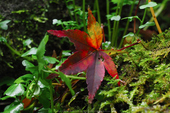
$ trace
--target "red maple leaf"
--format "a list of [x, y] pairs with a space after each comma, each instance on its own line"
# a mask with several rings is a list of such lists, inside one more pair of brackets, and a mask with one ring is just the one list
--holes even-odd
[[78, 30], [48, 30], [49, 33], [58, 37], [68, 37], [71, 42], [74, 43], [75, 47], [77, 51], [66, 60], [59, 68], [59, 70], [65, 74], [69, 75], [72, 74], [76, 74], [79, 72], [86, 71], [86, 80], [88, 91], [89, 99], [89, 103], [92, 103], [92, 101], [94, 98], [96, 92], [101, 84], [102, 81], [105, 74], [105, 68], [111, 76], [114, 77], [116, 76], [116, 79], [119, 79], [115, 65], [111, 57], [104, 52], [102, 51], [105, 51], [100, 48], [101, 46], [102, 40], [104, 33], [103, 35], [102, 29], [98, 22], [96, 22], [96, 20], [94, 16], [93, 17], [92, 12], [89, 8], [88, 10], [88, 27], [87, 25], [88, 35], [86, 32]]

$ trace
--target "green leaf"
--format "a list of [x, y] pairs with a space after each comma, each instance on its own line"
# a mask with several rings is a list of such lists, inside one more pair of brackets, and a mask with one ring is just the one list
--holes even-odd
[[35, 76], [39, 75], [38, 74], [38, 70], [37, 72], [38, 69], [38, 66], [35, 66], [30, 62], [26, 60], [23, 60], [22, 63], [24, 67], [25, 65], [26, 69], [24, 70], [29, 71]]
[[59, 74], [61, 78], [66, 84], [70, 90], [70, 91], [73, 97], [75, 94], [75, 93], [73, 89], [72, 88], [70, 79], [65, 76], [66, 75], [61, 72], [59, 72]]
[[142, 20], [137, 16], [131, 16], [129, 17], [125, 17], [120, 20], [128, 19], [130, 22], [135, 18], [136, 18], [140, 21]]
[[23, 41], [23, 45], [26, 46], [30, 45], [32, 42], [32, 40], [31, 39], [27, 39]]
[[6, 42], [7, 44], [7, 42], [6, 38], [5, 38], [1, 36], [0, 37], [0, 42]]
[[154, 26], [156, 24], [153, 22], [146, 22], [144, 25], [140, 25], [139, 28], [141, 29], [147, 26]]
[[4, 30], [7, 30], [8, 29], [8, 25], [7, 24], [12, 20], [6, 20], [1, 22], [0, 23], [0, 28]]
[[16, 11], [12, 11], [11, 13], [16, 13], [20, 14], [26, 12], [28, 12], [28, 10], [20, 10]]
[[71, 5], [67, 5], [67, 8], [71, 10], [72, 9], [74, 8], [73, 4], [69, 4]]
[[34, 75], [32, 76], [38, 77], [38, 73], [37, 69], [38, 71], [38, 66], [33, 66], [35, 67], [25, 67], [27, 68], [24, 70], [29, 71]]
[[14, 81], [14, 83], [19, 84], [20, 83], [24, 83], [28, 81], [33, 80], [33, 75], [31, 74], [27, 74], [22, 76], [21, 76]]
[[36, 96], [40, 96], [40, 92], [41, 94], [40, 90], [40, 86], [38, 84], [36, 88], [34, 87], [35, 88], [34, 95]]
[[38, 17], [36, 16], [32, 18], [35, 19], [33, 20], [40, 22], [41, 23], [45, 23], [48, 19], [48, 18], [41, 16], [43, 17]]
[[155, 2], [150, 2], [145, 5], [142, 5], [138, 8], [143, 9], [150, 7], [153, 7], [157, 5], [157, 3]]
[[24, 57], [29, 55], [36, 54], [37, 53], [37, 49], [38, 48], [34, 47], [32, 48], [26, 52], [21, 55], [21, 57]]
[[39, 112], [36, 113], [53, 113], [51, 109], [52, 108], [43, 108], [37, 111]]
[[125, 0], [123, 1], [123, 5], [127, 5], [138, 4], [138, 1], [134, 2], [135, 1]]
[[43, 59], [43, 57], [45, 53], [45, 46], [48, 40], [49, 36], [47, 35], [46, 34], [40, 43], [38, 47], [36, 55], [37, 57], [38, 64], [38, 68], [39, 72], [43, 69], [45, 62]]
[[0, 97], [1, 100], [5, 100], [9, 98], [11, 98], [11, 96], [5, 96], [1, 98]]
[[5, 108], [3, 113], [20, 113], [20, 111], [24, 109], [24, 107], [23, 103], [19, 102], [13, 102], [13, 103], [6, 107]]
[[19, 84], [20, 83], [24, 83], [25, 81], [20, 77], [18, 78], [14, 81], [14, 83]]
[[44, 60], [51, 64], [53, 64], [57, 62], [59, 62], [56, 58], [47, 56], [42, 57], [44, 58]]
[[132, 36], [130, 37], [134, 36], [134, 33], [131, 32], [126, 35], [122, 37], [125, 38], [129, 36]]
[[111, 20], [119, 21], [121, 19], [120, 15], [116, 15], [118, 16], [113, 16], [112, 15]]
[[47, 35], [46, 34], [40, 43], [37, 50], [37, 54], [36, 54], [38, 59], [44, 58], [43, 57], [45, 53], [45, 46], [48, 40], [49, 36]]
[[67, 58], [62, 58], [62, 62], [61, 60], [56, 66], [55, 64], [55, 69], [58, 70], [61, 65]]
[[57, 19], [53, 19], [52, 25], [53, 23], [53, 25], [56, 24], [61, 25], [62, 23], [62, 21]]
[[114, 4], [120, 3], [121, 0], [111, 0], [111, 2], [116, 3]]
[[44, 88], [41, 94], [38, 98], [38, 100], [39, 100], [41, 104], [43, 104], [44, 109], [45, 108], [49, 108], [50, 106], [50, 91], [46, 88]]
[[[40, 78], [38, 82], [38, 84], [40, 87], [41, 88], [49, 88], [47, 89], [51, 88], [49, 86], [52, 84], [48, 83], [50, 82], [46, 80], [48, 79], [42, 79]], [[46, 77], [45, 76], [45, 78], [46, 78]]]
[[38, 72], [42, 72], [40, 71], [44, 68], [45, 64], [45, 61], [43, 59], [39, 59], [38, 62]]
[[71, 50], [63, 50], [62, 53], [62, 57], [70, 56], [71, 54], [71, 52], [70, 54]]
[[104, 50], [109, 49], [111, 49], [111, 42], [109, 41], [104, 41], [106, 42], [102, 42], [102, 47]]
[[22, 63], [22, 65], [26, 67], [26, 68], [33, 67], [35, 66], [30, 62], [26, 60], [23, 60]]
[[25, 90], [23, 86], [23, 84], [14, 84], [10, 86], [4, 93], [5, 94], [12, 97], [16, 96], [20, 96], [24, 94]]

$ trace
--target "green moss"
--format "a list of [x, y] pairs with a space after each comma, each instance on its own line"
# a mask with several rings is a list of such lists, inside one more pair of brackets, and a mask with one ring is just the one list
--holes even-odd
[[[157, 112], [168, 112], [170, 104], [169, 105], [170, 96], [169, 98], [170, 88], [170, 63], [169, 59], [170, 55], [169, 56], [170, 48], [170, 33], [167, 29], [162, 35], [154, 36], [150, 42], [146, 42], [142, 41], [142, 43], [127, 49], [125, 50], [129, 53], [124, 53], [115, 57], [116, 63], [114, 64], [119, 64], [118, 70], [120, 70], [120, 71], [119, 75], [121, 80], [125, 81], [127, 83], [123, 86], [117, 87], [115, 87], [116, 85], [112, 80], [108, 79], [108, 84], [112, 84], [112, 88], [111, 89], [105, 88], [98, 94], [105, 95], [105, 99], [101, 102], [100, 110], [104, 110], [104, 108], [109, 106], [105, 106], [106, 103], [106, 105], [112, 103], [113, 105], [111, 109], [115, 108], [117, 112], [127, 113], [150, 112], [148, 113]], [[127, 104], [128, 108], [122, 107], [125, 104]], [[118, 103], [119, 107], [117, 105]]]

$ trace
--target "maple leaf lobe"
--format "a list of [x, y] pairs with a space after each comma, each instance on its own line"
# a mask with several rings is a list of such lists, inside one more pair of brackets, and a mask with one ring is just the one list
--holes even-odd
[[65, 33], [63, 32], [65, 31], [57, 30], [48, 30], [47, 32], [55, 36], [60, 37], [66, 37]]
[[103, 51], [99, 51], [99, 54], [103, 57], [104, 61], [104, 64], [106, 69], [111, 76], [114, 77], [116, 76], [116, 79], [119, 79], [116, 67], [111, 57], [104, 52]]
[[87, 27], [88, 33], [90, 37], [91, 38], [87, 40], [89, 44], [90, 42], [91, 46], [92, 47], [96, 49], [99, 49], [101, 45], [103, 37], [103, 34], [102, 29], [98, 22], [96, 22], [96, 20], [92, 13], [92, 12], [89, 8], [88, 10], [88, 23]]
[[96, 23], [96, 20], [92, 13], [93, 12], [89, 9], [91, 8], [88, 8], [88, 23], [87, 27], [89, 28], [91, 25]]
[[89, 64], [90, 63], [92, 62], [91, 57], [92, 57], [91, 54], [88, 53], [88, 51], [78, 51], [73, 54], [74, 55], [69, 56], [67, 60], [66, 59], [64, 63], [62, 63], [62, 64], [59, 68], [59, 70], [65, 74], [69, 75], [73, 74], [77, 74], [79, 72], [85, 71], [87, 68]]
[[103, 80], [105, 74], [105, 70], [104, 65], [101, 59], [100, 60], [100, 56], [98, 52], [99, 51], [95, 51], [92, 56], [93, 56], [91, 60], [92, 60], [94, 61], [90, 64], [89, 65], [87, 69], [86, 74], [87, 80], [86, 78], [87, 88], [89, 92], [89, 103], [91, 103], [94, 98], [96, 92], [101, 84], [101, 83]]

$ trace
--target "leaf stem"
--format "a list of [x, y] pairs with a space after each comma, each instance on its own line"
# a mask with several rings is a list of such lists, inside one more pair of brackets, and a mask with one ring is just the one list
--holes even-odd
[[[140, 1], [142, 0], [139, 0], [138, 4], [135, 11], [135, 17], [137, 14], [137, 10], [138, 12]], [[132, 32], [136, 33], [136, 18], [134, 18], [134, 31]]]
[[[116, 21], [114, 21], [112, 34], [111, 45], [114, 46], [116, 34], [115, 30], [116, 32]], [[118, 8], [116, 10], [116, 16], [118, 12]], [[118, 3], [117, 6], [118, 7]]]
[[74, 10], [75, 20], [78, 25], [78, 23], [77, 15], [75, 10], [76, 9], [75, 0], [73, 0], [73, 4]]
[[[111, 45], [116, 47], [117, 46], [118, 34], [119, 21], [114, 21], [113, 30], [112, 34], [112, 38]], [[117, 7], [118, 7], [116, 10], [116, 15], [119, 15], [120, 17], [122, 10], [124, 0], [120, 0], [120, 1], [121, 2], [117, 3]]]
[[[126, 35], [129, 25], [129, 22], [131, 21], [127, 20], [126, 26], [124, 31], [123, 36]], [[136, 0], [134, 0], [132, 5], [131, 6], [130, 13], [129, 14], [129, 18], [132, 14], [132, 10], [133, 11]], [[122, 46], [124, 39], [125, 38], [122, 38], [120, 44], [119, 43], [119, 48]]]
[[101, 23], [100, 12], [98, 0], [96, 0], [97, 13], [98, 19], [99, 24], [101, 25]]
[[51, 90], [53, 90], [52, 86], [53, 87], [51, 82], [50, 89], [50, 94], [51, 106], [52, 113], [54, 113], [54, 108], [53, 95], [53, 91]]
[[[85, 80], [86, 80], [86, 77], [80, 77], [68, 75], [64, 75], [68, 78], [72, 79]], [[56, 71], [50, 69], [48, 70], [43, 70], [44, 72], [53, 73], [58, 75], [59, 73]]]
[[[108, 27], [108, 40], [111, 41], [111, 30], [110, 23], [110, 19], [107, 19]], [[110, 8], [109, 4], [109, 0], [106, 0], [106, 6], [107, 16], [109, 13], [109, 8]]]
[[20, 57], [21, 57], [21, 54], [10, 46], [7, 42], [4, 42], [7, 47], [14, 53]]
[[[118, 33], [120, 31], [118, 31], [120, 19], [118, 22], [117, 20], [116, 30], [116, 34], [117, 32], [115, 39], [116, 39], [115, 43], [115, 47], [117, 47], [118, 39]], [[121, 16], [123, 4], [124, 0], [122, 0], [120, 4], [119, 15]]]
[[[144, 21], [146, 14], [147, 8], [145, 8], [145, 9], [142, 20], [141, 19], [140, 25], [142, 25]], [[138, 27], [137, 35], [138, 35], [141, 29], [139, 28]]]
[[97, 11], [96, 6], [97, 8], [96, 4], [96, 0], [94, 2], [93, 11], [95, 11], [95, 13], [93, 13], [93, 16], [96, 17], [96, 9]]
[[70, 16], [72, 21], [74, 21], [73, 17], [72, 17], [70, 9], [69, 10], [67, 2], [68, 1], [64, 0], [66, 4], [67, 10], [68, 8], [69, 14]]
[[84, 28], [84, 32], [86, 32], [86, 28], [85, 15], [85, 0], [83, 0], [83, 20]]
[[76, 79], [82, 80], [86, 80], [86, 78], [84, 77], [79, 77], [68, 75], [66, 75], [67, 78]]
[[[38, 73], [38, 75], [37, 80], [35, 77], [33, 80], [29, 85], [27, 88], [26, 92], [26, 96], [25, 94], [26, 98], [31, 99], [34, 93], [38, 86], [39, 75], [39, 71]], [[35, 86], [33, 87], [30, 86], [34, 84], [35, 82]], [[30, 90], [30, 95], [29, 93]]]
[[139, 41], [138, 39], [137, 42], [130, 45], [122, 48], [117, 51], [119, 51], [123, 50], [127, 48], [135, 45], [141, 43], [140, 39]]
[[[21, 57], [21, 54], [13, 48], [6, 42], [3, 43], [12, 51], [12, 52], [20, 57]], [[28, 57], [22, 57], [25, 59], [29, 61], [33, 61], [33, 59]]]

